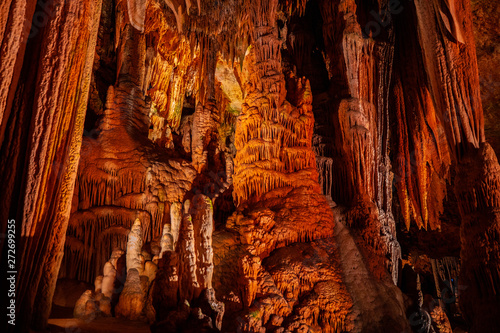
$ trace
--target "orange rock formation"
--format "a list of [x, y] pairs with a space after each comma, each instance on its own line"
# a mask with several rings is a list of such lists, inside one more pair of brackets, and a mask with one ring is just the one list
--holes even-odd
[[6, 323], [9, 333], [45, 330], [62, 305], [69, 306], [81, 325], [137, 321], [153, 332], [493, 332], [500, 331], [500, 200], [497, 117], [498, 96], [497, 33], [498, 10], [493, 5], [473, 0], [148, 0], [88, 1], [50, 0], [9, 0], [0, 7], [0, 200], [1, 233], [8, 236], [15, 224], [15, 261], [11, 261], [13, 240], [2, 242], [2, 279], [16, 271], [16, 326]]

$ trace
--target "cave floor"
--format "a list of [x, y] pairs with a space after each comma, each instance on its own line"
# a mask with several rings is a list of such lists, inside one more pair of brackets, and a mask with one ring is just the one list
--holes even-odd
[[116, 333], [121, 332], [134, 333], [149, 333], [150, 331], [149, 325], [142, 322], [128, 321], [112, 317], [107, 318], [100, 318], [90, 322], [85, 322], [87, 321], [71, 318], [52, 318], [48, 320], [49, 325], [45, 332], [63, 333]]
[[53, 305], [51, 316], [48, 321], [48, 328], [43, 332], [58, 333], [121, 333], [125, 332], [138, 333], [149, 333], [150, 331], [149, 325], [139, 321], [131, 321], [113, 317], [99, 318], [92, 321], [87, 321], [73, 318], [73, 308]]

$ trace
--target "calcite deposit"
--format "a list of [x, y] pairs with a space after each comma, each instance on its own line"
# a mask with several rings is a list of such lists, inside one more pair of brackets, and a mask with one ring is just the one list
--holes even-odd
[[15, 254], [10, 240], [1, 244], [3, 278], [15, 273], [15, 326], [6, 322], [6, 332], [121, 331], [121, 326], [154, 332], [426, 332], [500, 332], [500, 204], [499, 125], [498, 6], [493, 2], [470, 0], [96, 0], [9, 0], [0, 6], [0, 214], [3, 235], [15, 225]]

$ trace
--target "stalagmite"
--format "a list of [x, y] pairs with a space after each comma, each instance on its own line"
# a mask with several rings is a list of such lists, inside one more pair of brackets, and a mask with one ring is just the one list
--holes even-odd
[[193, 199], [191, 209], [191, 214], [193, 221], [194, 234], [196, 242], [196, 251], [197, 255], [196, 259], [197, 279], [200, 290], [212, 288], [213, 262], [212, 236], [214, 227], [213, 216], [213, 206], [211, 200], [207, 197], [203, 195], [196, 195]]
[[180, 260], [181, 264], [180, 269], [180, 295], [181, 299], [191, 300], [195, 294], [195, 292], [199, 287], [196, 274], [197, 268], [197, 259], [194, 230], [192, 217], [190, 213], [191, 202], [187, 199], [184, 205], [184, 215], [183, 215], [181, 231], [182, 234], [179, 241], [180, 255]]
[[153, 261], [149, 261], [149, 260], [144, 263], [144, 270], [142, 275], [146, 276], [148, 279], [149, 287], [154, 280], [155, 280], [157, 272], [158, 267], [157, 266]]
[[128, 237], [126, 252], [126, 259], [127, 271], [131, 269], [136, 269], [140, 273], [142, 273], [143, 266], [142, 249], [143, 244], [142, 237], [142, 232], [141, 221], [137, 218], [134, 222], [129, 234]]
[[118, 263], [118, 259], [123, 256], [124, 252], [119, 249], [113, 251], [110, 260], [104, 265], [101, 292], [107, 297], [111, 298], [115, 290], [115, 284], [117, 275]]
[[[97, 276], [94, 282], [94, 290], [97, 294], [98, 293], [102, 291], [102, 287], [103, 275], [98, 275], [100, 276]], [[116, 272], [115, 273], [116, 275]]]
[[101, 291], [105, 296], [110, 297], [112, 296], [114, 290], [114, 286], [116, 275], [116, 270], [114, 266], [109, 262], [107, 262], [104, 267], [104, 271], [103, 273]]
[[[233, 196], [238, 205], [242, 208], [257, 202], [272, 208], [276, 204], [276, 211], [280, 210], [280, 204], [275, 198], [290, 196], [288, 207], [303, 216], [309, 216], [306, 221], [298, 219], [294, 221], [284, 219], [277, 223], [274, 230], [267, 230], [262, 233], [270, 239], [261, 241], [256, 253], [263, 254], [269, 253], [275, 246], [305, 238], [305, 234], [311, 234], [311, 238], [324, 237], [332, 232], [333, 220], [328, 204], [320, 192], [314, 154], [311, 145], [314, 120], [312, 112], [311, 84], [304, 78], [291, 77], [289, 81], [291, 103], [286, 100], [285, 78], [282, 72], [276, 24], [273, 10], [274, 2], [264, 5], [259, 2], [253, 18], [255, 45], [250, 49], [243, 62], [242, 81], [246, 96], [243, 105], [242, 112], [237, 121], [235, 136], [235, 145], [238, 151], [234, 160]], [[313, 198], [317, 203], [313, 206], [307, 206], [305, 201], [297, 200], [292, 197], [293, 189], [297, 189], [304, 197]], [[256, 231], [262, 228], [257, 225]], [[262, 200], [264, 196], [270, 199]], [[248, 242], [254, 243], [256, 239]], [[247, 239], [252, 239], [248, 234]]]
[[161, 249], [159, 258], [161, 259], [163, 255], [164, 252], [169, 251], [173, 251], [175, 250], [174, 241], [174, 237], [171, 232], [170, 225], [166, 224], [164, 226], [162, 235], [160, 243]]
[[174, 244], [174, 249], [179, 239], [179, 235], [181, 226], [182, 216], [182, 204], [179, 202], [175, 202], [171, 204], [170, 209], [170, 216], [171, 232], [173, 236]]
[[241, 276], [243, 280], [243, 288], [242, 293], [245, 307], [250, 307], [257, 293], [258, 285], [257, 279], [259, 271], [261, 268], [261, 263], [259, 257], [245, 256], [239, 262], [239, 269]]
[[97, 315], [96, 314], [98, 311], [98, 307], [96, 303], [93, 298], [92, 291], [87, 289], [77, 302], [74, 309], [74, 315], [76, 318], [80, 318], [84, 319], [89, 320], [95, 319]]
[[127, 270], [127, 277], [122, 291], [120, 295], [119, 301], [115, 308], [115, 312], [116, 316], [133, 320], [144, 320], [145, 315], [144, 311], [147, 300], [147, 295], [148, 277], [140, 277], [139, 271], [135, 268]]
[[115, 308], [115, 313], [117, 317], [126, 318], [132, 320], [139, 320], [149, 322], [154, 321], [154, 310], [151, 305], [152, 300], [149, 293], [151, 284], [156, 277], [157, 268], [156, 264], [151, 261], [149, 253], [142, 251], [142, 230], [140, 220], [136, 219], [132, 227], [128, 237], [127, 248], [125, 253], [126, 257], [127, 273], [123, 288], [119, 296], [119, 301]]
[[[66, 276], [83, 280], [92, 281], [97, 273], [89, 267], [102, 267], [115, 247], [125, 248], [127, 239], [126, 231], [130, 229], [138, 211], [142, 224], [143, 242], [149, 242], [161, 235], [163, 225], [168, 222], [168, 215], [164, 214], [170, 203], [182, 201], [185, 194], [190, 188], [196, 173], [186, 160], [164, 158], [165, 150], [159, 151], [152, 142], [143, 144], [148, 140], [150, 117], [159, 117], [155, 126], [177, 126], [167, 122], [169, 110], [165, 110], [169, 101], [164, 95], [168, 90], [170, 77], [175, 66], [182, 86], [176, 86], [178, 96], [184, 96], [183, 88], [188, 65], [185, 60], [191, 60], [191, 53], [181, 52], [186, 58], [176, 58], [174, 50], [190, 50], [184, 39], [171, 34], [172, 30], [162, 24], [164, 20], [156, 2], [148, 2], [153, 21], [144, 22], [161, 30], [151, 34], [167, 34], [157, 46], [146, 45], [145, 36], [130, 26], [127, 17], [132, 18], [129, 10], [142, 15], [146, 14], [145, 1], [118, 2], [114, 11], [105, 13], [116, 18], [116, 27], [107, 29], [117, 29], [116, 38], [116, 76], [103, 91], [101, 118], [96, 125], [99, 129], [97, 136], [92, 138], [84, 136], [82, 152], [83, 160], [79, 167], [77, 206], [72, 212], [69, 234], [75, 241], [69, 244], [84, 244], [77, 247], [66, 246], [63, 267]], [[158, 144], [168, 145], [167, 130], [158, 127]], [[70, 268], [75, 260], [82, 269]], [[152, 67], [144, 70], [145, 65]], [[177, 112], [181, 108], [176, 104]], [[96, 251], [87, 250], [95, 247]], [[150, 91], [151, 96], [145, 96]]]

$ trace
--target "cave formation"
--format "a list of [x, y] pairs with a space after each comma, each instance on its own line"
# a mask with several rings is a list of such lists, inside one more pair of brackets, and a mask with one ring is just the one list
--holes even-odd
[[[4, 309], [15, 299], [15, 326], [4, 316], [5, 332], [392, 332], [500, 332], [500, 167], [495, 153], [500, 153], [500, 60], [498, 23], [500, 8], [494, 1], [462, 0], [8, 0], [0, 6], [0, 214], [2, 230], [2, 281], [15, 270], [15, 297], [3, 300]], [[15, 244], [15, 268], [8, 266], [11, 261], [11, 244]], [[15, 226], [15, 241], [7, 241], [11, 226]]]

